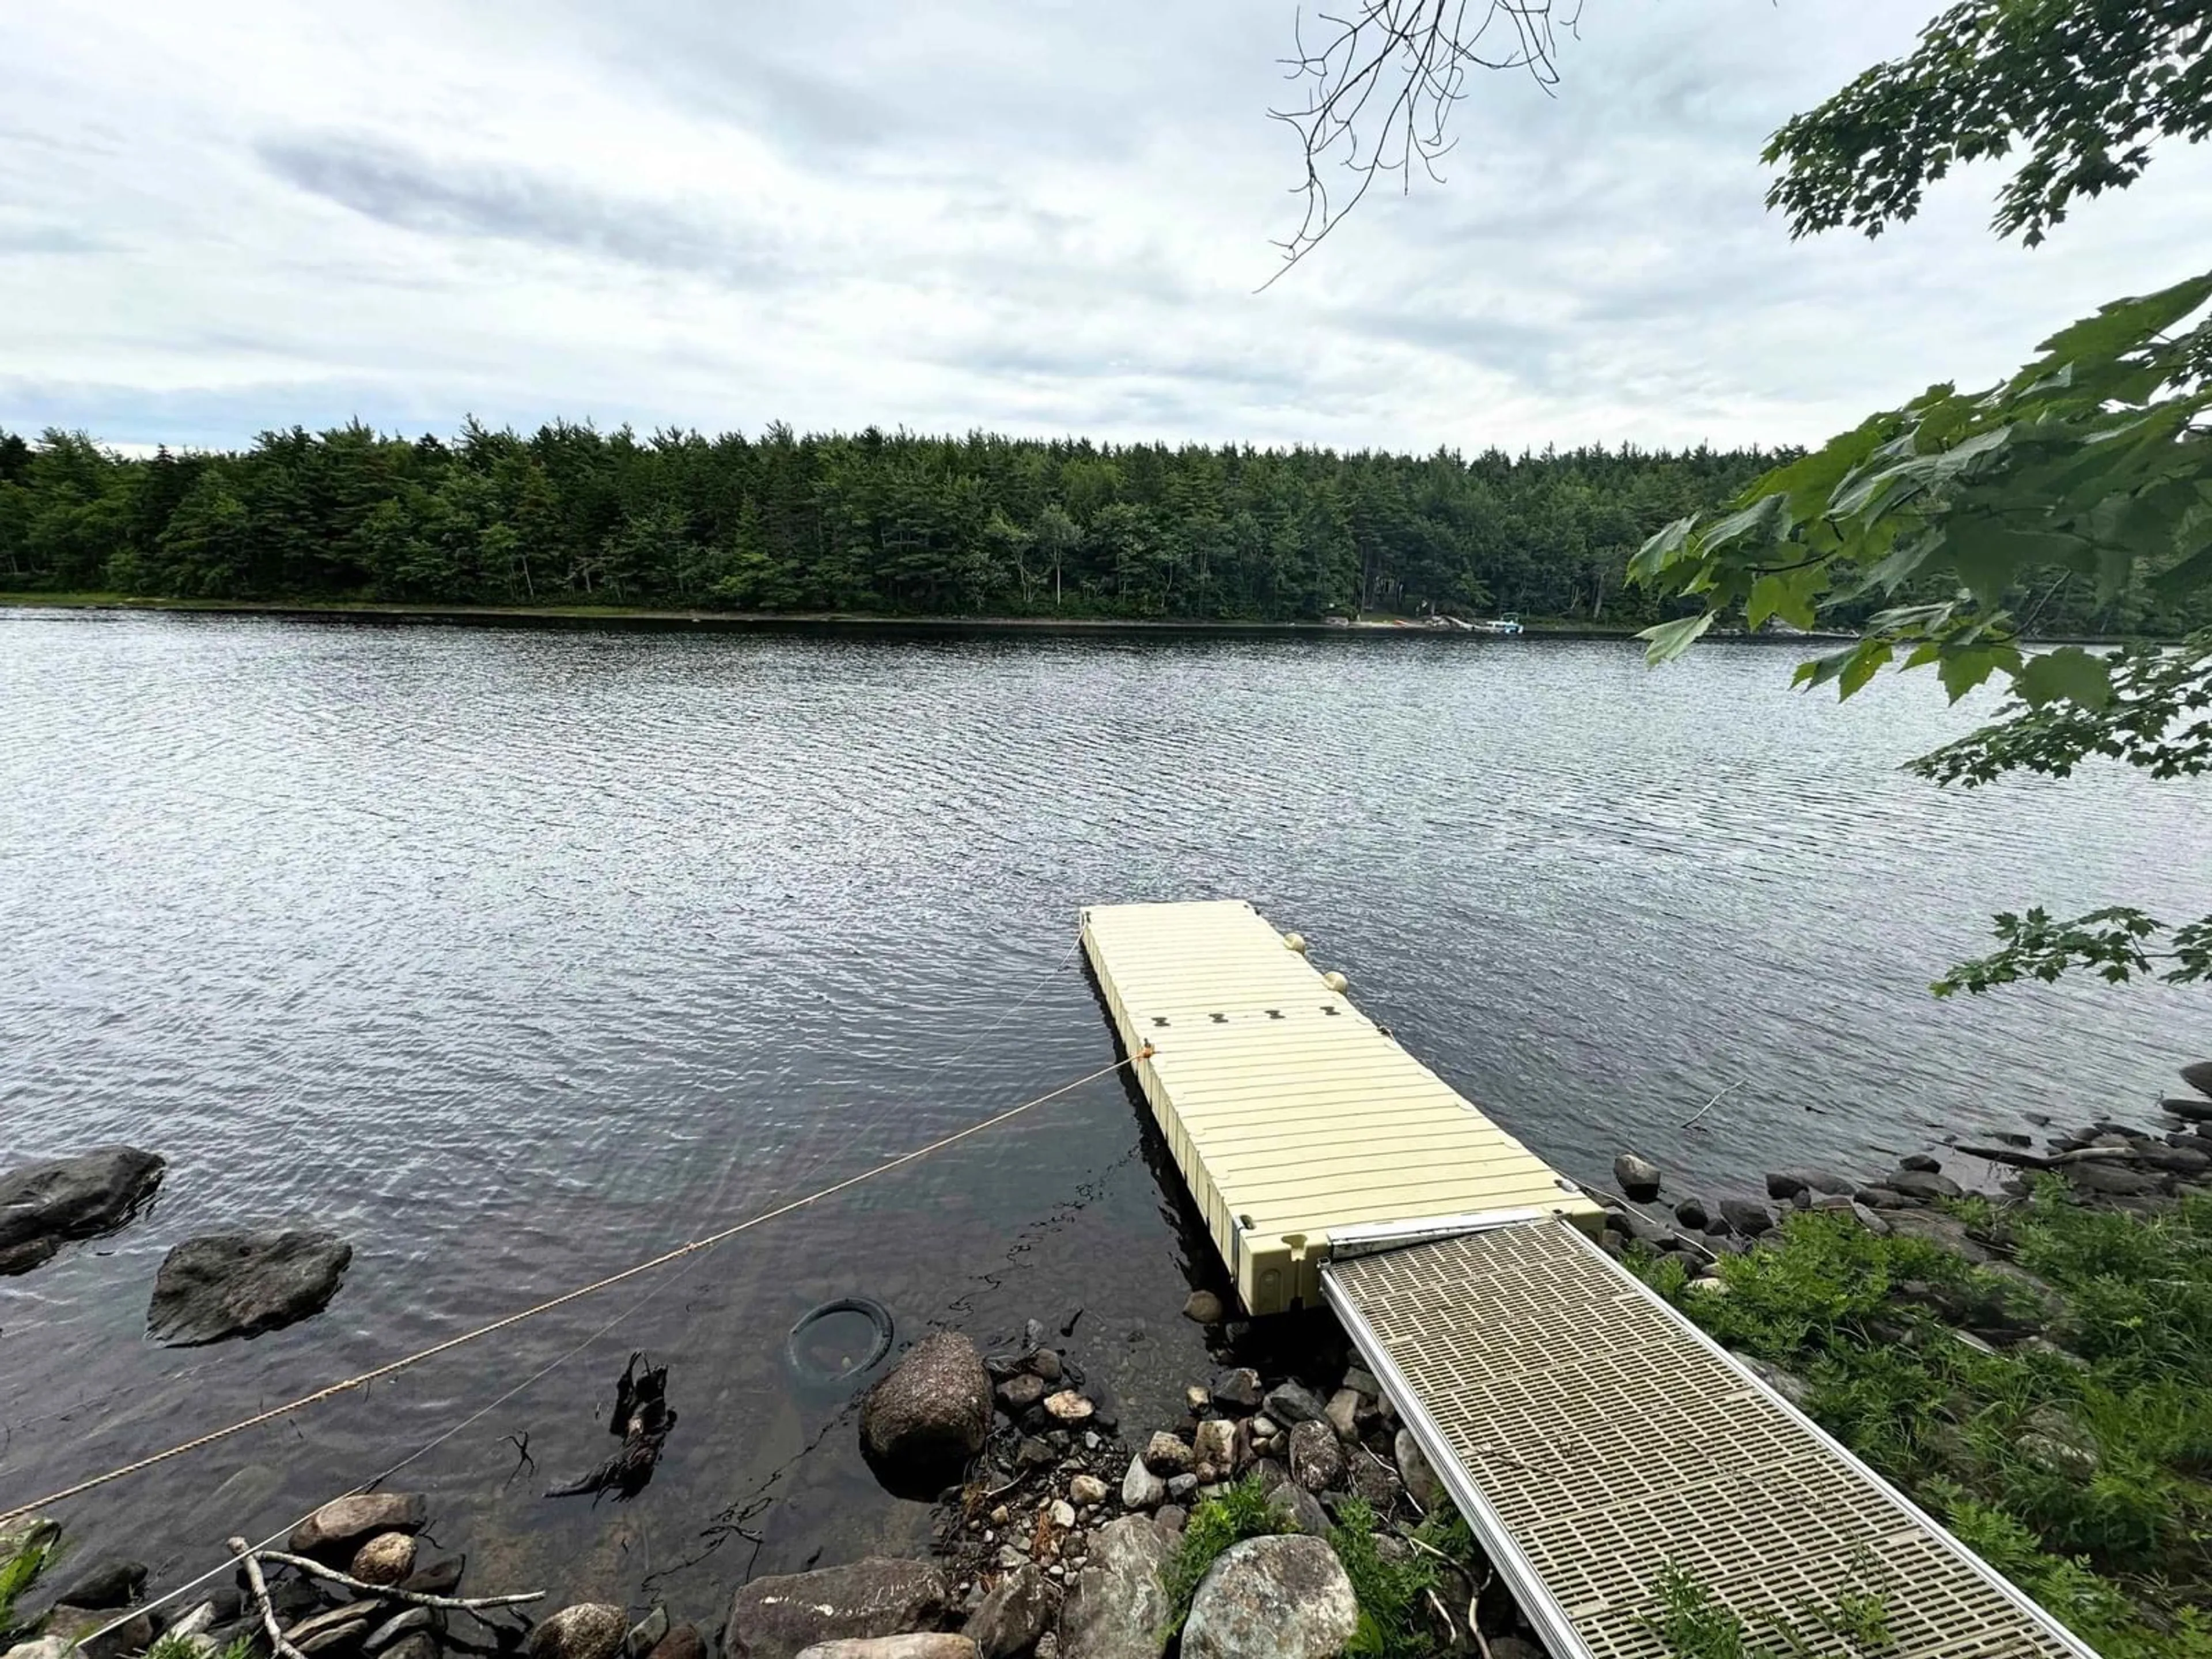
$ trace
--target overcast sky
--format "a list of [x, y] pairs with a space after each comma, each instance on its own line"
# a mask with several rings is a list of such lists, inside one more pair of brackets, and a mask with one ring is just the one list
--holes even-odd
[[1762, 138], [1872, 61], [1908, 47], [1932, 0], [1589, 0], [1555, 96], [1508, 75], [1474, 82], [1444, 184], [1372, 198], [1308, 263], [1262, 293], [1295, 214], [1296, 145], [1267, 115], [1292, 36], [1292, 0], [1063, 4], [1051, 0], [854, 0], [836, 7], [722, 0], [127, 5], [5, 0], [0, 55], [0, 426], [80, 426], [116, 443], [228, 445], [290, 422], [450, 430], [466, 415], [527, 428], [550, 417], [720, 428], [884, 427], [1405, 448], [1813, 441], [1939, 379], [1990, 380], [2076, 313], [2199, 269], [2212, 223], [2212, 154], [2168, 152], [2132, 191], [2087, 206], [2036, 252], [1987, 234], [1997, 173], [1970, 172], [1940, 187], [1922, 219], [1873, 243], [1844, 233], [1796, 243], [1763, 208]]

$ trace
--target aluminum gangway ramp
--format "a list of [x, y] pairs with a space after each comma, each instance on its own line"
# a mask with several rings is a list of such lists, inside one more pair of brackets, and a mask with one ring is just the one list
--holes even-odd
[[1687, 1571], [1757, 1633], [1778, 1617], [1810, 1638], [1814, 1654], [1856, 1653], [1808, 1616], [1852, 1592], [1882, 1595], [1892, 1640], [1882, 1659], [2095, 1659], [2094, 1653], [1572, 1227], [1549, 1221], [1510, 1223], [1367, 1255], [1339, 1255], [1320, 1268], [1324, 1293], [1555, 1659], [1667, 1659], [1668, 1650], [1650, 1627], [1656, 1581], [1670, 1562]]

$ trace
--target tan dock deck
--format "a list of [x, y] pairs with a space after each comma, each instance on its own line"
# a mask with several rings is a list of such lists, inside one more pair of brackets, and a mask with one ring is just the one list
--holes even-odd
[[1852, 1592], [1882, 1595], [1893, 1637], [1883, 1659], [2097, 1659], [2087, 1647], [1589, 1242], [1598, 1206], [1423, 1066], [1337, 992], [1248, 903], [1096, 906], [1083, 912], [1083, 939], [1127, 1053], [1154, 1052], [1133, 1068], [1248, 1311], [1262, 1315], [1323, 1299], [1335, 1310], [1554, 1659], [1664, 1659], [1667, 1650], [1648, 1623], [1662, 1567], [1679, 1563], [1762, 1637], [1769, 1620], [1786, 1620], [1824, 1659], [1856, 1652], [1808, 1616]]
[[1369, 1019], [1244, 901], [1091, 907], [1082, 913], [1082, 939], [1127, 1053], [1156, 1050], [1133, 1068], [1247, 1310], [1257, 1315], [1320, 1304], [1319, 1265], [1341, 1249], [1460, 1230], [1482, 1217], [1563, 1218], [1595, 1229], [1600, 1207], [1477, 1109]]

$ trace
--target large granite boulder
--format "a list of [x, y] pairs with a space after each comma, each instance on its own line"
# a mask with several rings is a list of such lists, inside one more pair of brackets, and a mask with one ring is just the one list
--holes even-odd
[[869, 1558], [842, 1566], [754, 1580], [736, 1590], [723, 1637], [724, 1659], [795, 1659], [805, 1649], [828, 1641], [899, 1635], [935, 1624], [950, 1598], [950, 1587], [941, 1570], [927, 1561]]
[[1147, 1516], [1132, 1515], [1112, 1522], [1092, 1534], [1089, 1552], [1064, 1601], [1059, 1632], [1061, 1659], [1159, 1659], [1167, 1645], [1171, 1610], [1160, 1574], [1175, 1545]]
[[71, 1158], [31, 1164], [0, 1176], [0, 1273], [21, 1273], [52, 1258], [64, 1241], [94, 1237], [122, 1226], [155, 1193], [166, 1164], [159, 1156], [130, 1146], [112, 1145]]
[[980, 1353], [967, 1336], [939, 1331], [916, 1344], [895, 1369], [872, 1387], [862, 1407], [860, 1427], [863, 1451], [871, 1467], [894, 1488], [918, 1489], [941, 1477], [956, 1476], [966, 1462], [981, 1449], [993, 1422], [993, 1389]]
[[1300, 1534], [1255, 1538], [1232, 1546], [1219, 1557], [1197, 1590], [1181, 1638], [1182, 1659], [1337, 1659], [1358, 1628], [1358, 1607], [1352, 1583], [1329, 1545]]
[[319, 1312], [335, 1295], [351, 1258], [351, 1248], [330, 1232], [303, 1230], [211, 1234], [184, 1242], [168, 1252], [157, 1273], [148, 1316], [149, 1333], [170, 1346], [197, 1346], [279, 1328]]

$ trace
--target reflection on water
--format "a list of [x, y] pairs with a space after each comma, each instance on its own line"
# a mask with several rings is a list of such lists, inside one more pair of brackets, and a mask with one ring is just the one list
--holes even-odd
[[[0, 619], [0, 1151], [9, 1163], [121, 1139], [171, 1158], [159, 1205], [130, 1231], [0, 1286], [0, 1506], [511, 1310], [854, 1173], [1107, 1063], [1111, 1039], [1069, 944], [1083, 902], [1243, 895], [1292, 927], [1411, 1048], [1571, 1173], [1593, 1177], [1627, 1144], [1723, 1189], [1778, 1162], [1871, 1160], [2035, 1111], [2080, 1116], [2154, 1095], [2196, 1035], [2173, 995], [2074, 988], [1939, 1006], [1923, 994], [1933, 970], [1978, 946], [1984, 912], [2025, 900], [2187, 910], [2212, 851], [2202, 787], [2020, 781], [1972, 796], [1938, 792], [1895, 767], [1966, 724], [1929, 683], [1881, 683], [1849, 708], [1787, 692], [1784, 655], [1715, 648], [1654, 677], [1627, 645], [1455, 641], [549, 634], [137, 616], [14, 615]], [[87, 1550], [130, 1547], [173, 1578], [233, 1529], [266, 1530], [466, 1419], [646, 1295], [623, 1324], [396, 1476], [433, 1494], [438, 1541], [472, 1551], [472, 1584], [545, 1583], [711, 1620], [743, 1575], [920, 1541], [927, 1514], [882, 1495], [859, 1462], [850, 1386], [805, 1382], [786, 1353], [793, 1323], [832, 1297], [873, 1297], [908, 1340], [945, 1324], [1009, 1346], [1028, 1317], [1074, 1324], [1073, 1352], [1136, 1428], [1169, 1418], [1205, 1362], [1199, 1333], [1173, 1316], [1201, 1258], [1135, 1097], [1109, 1078], [922, 1163], [371, 1389], [86, 1498], [69, 1511]], [[194, 1231], [296, 1218], [338, 1229], [356, 1256], [331, 1311], [289, 1331], [185, 1357], [143, 1340], [144, 1302], [160, 1254]], [[681, 1424], [635, 1502], [548, 1501], [543, 1489], [607, 1457], [614, 1376], [636, 1348], [667, 1364]], [[840, 1316], [805, 1340], [826, 1364], [866, 1343], [866, 1324]]]

